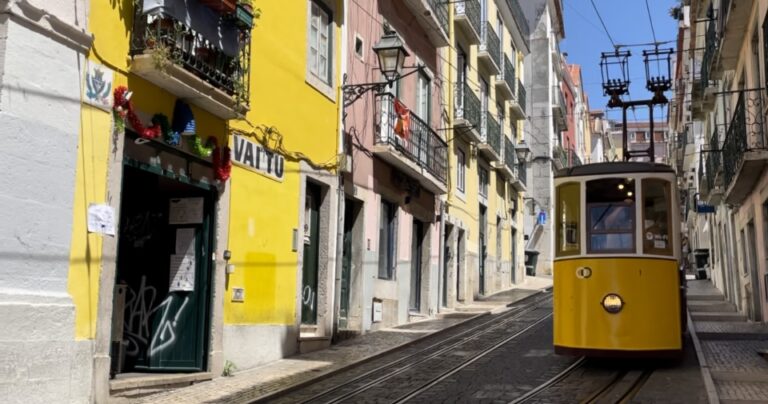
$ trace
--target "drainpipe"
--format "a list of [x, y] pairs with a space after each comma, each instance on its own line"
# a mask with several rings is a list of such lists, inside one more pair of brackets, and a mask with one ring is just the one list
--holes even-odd
[[[335, 272], [334, 279], [332, 325], [332, 342], [336, 342], [339, 325], [339, 317], [341, 294], [341, 282], [343, 270], [343, 249], [345, 218], [345, 202], [344, 179], [344, 170], [337, 166], [338, 181], [337, 198], [337, 226]], [[340, 77], [345, 77], [347, 72], [347, 61], [346, 57], [348, 48], [348, 0], [343, 0], [342, 4], [344, 16], [341, 39], [341, 73]], [[346, 156], [345, 141], [345, 109], [343, 93], [341, 90], [337, 92], [338, 99], [337, 104], [339, 108], [338, 124], [340, 128], [339, 134], [337, 156]], [[344, 160], [344, 165], [351, 164], [351, 161]]]

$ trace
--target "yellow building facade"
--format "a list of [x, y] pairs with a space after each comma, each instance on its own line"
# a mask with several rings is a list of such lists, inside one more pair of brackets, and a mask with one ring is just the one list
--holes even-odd
[[[93, 401], [100, 402], [132, 387], [119, 376], [129, 372], [160, 374], [189, 373], [192, 381], [218, 376], [225, 367], [247, 368], [328, 343], [332, 329], [340, 108], [340, 67], [343, 1], [257, 2], [253, 28], [248, 27], [247, 17], [235, 18], [242, 9], [220, 9], [222, 2], [195, 1], [179, 13], [178, 0], [127, 1], [90, 3], [88, 30], [95, 40], [88, 56], [89, 72], [99, 71], [83, 80], [83, 92], [91, 94], [98, 83], [102, 99], [82, 104], [68, 286], [75, 307], [76, 339], [94, 345], [90, 360]], [[163, 385], [163, 377], [149, 377], [144, 387]], [[223, 33], [220, 39], [211, 33], [211, 26]]]
[[451, 6], [451, 46], [446, 63], [453, 85], [450, 89], [453, 136], [449, 136], [450, 186], [448, 192], [446, 238], [449, 252], [447, 260], [455, 275], [449, 294], [454, 302], [471, 302], [475, 297], [490, 294], [524, 282], [522, 209], [525, 188], [525, 163], [517, 157], [524, 155], [525, 111], [525, 89], [523, 83], [523, 57], [528, 52], [526, 23], [521, 11], [490, 1], [461, 1]]

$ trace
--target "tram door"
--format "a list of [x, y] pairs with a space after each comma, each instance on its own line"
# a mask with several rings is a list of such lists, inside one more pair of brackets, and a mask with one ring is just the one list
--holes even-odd
[[479, 289], [478, 293], [481, 295], [485, 295], [485, 260], [487, 253], [487, 208], [480, 204], [479, 213], [479, 265]]

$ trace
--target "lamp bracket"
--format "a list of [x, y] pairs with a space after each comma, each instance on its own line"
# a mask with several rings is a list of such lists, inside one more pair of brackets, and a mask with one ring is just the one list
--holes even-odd
[[403, 68], [415, 69], [407, 73], [399, 76], [389, 81], [367, 83], [355, 84], [347, 84], [348, 75], [344, 73], [342, 87], [344, 108], [348, 107], [368, 92], [373, 90], [378, 93], [384, 92], [389, 86], [405, 77], [417, 72], [423, 71], [426, 68], [422, 65], [418, 65], [416, 66], [407, 66]]

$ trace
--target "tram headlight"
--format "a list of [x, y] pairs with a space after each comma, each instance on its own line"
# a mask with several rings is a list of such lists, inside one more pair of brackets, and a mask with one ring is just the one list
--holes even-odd
[[602, 299], [601, 304], [607, 312], [614, 314], [620, 312], [623, 307], [624, 301], [619, 295], [611, 293], [607, 295]]

